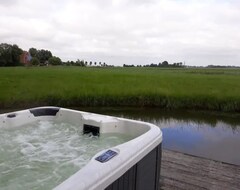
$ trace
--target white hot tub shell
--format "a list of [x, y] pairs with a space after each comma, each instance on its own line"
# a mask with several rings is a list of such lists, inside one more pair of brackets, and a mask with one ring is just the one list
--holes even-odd
[[159, 182], [160, 178], [161, 156], [162, 133], [159, 127], [149, 123], [121, 118], [114, 117], [90, 113], [62, 108], [54, 107], [40, 107], [36, 108], [9, 113], [3, 114], [0, 115], [0, 127], [16, 127], [40, 120], [53, 120], [75, 124], [80, 124], [80, 129], [83, 133], [87, 133], [91, 132], [95, 135], [100, 135], [104, 133], [114, 133], [127, 134], [135, 137], [129, 141], [106, 150], [99, 152], [81, 169], [66, 180], [53, 189], [56, 190], [98, 190], [105, 189], [109, 190], [113, 189], [124, 190], [157, 190], [160, 186]]

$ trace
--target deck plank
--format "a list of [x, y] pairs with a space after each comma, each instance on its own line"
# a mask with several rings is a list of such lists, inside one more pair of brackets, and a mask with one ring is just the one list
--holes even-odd
[[173, 190], [177, 189], [188, 190], [222, 190], [220, 189], [240, 190], [240, 166], [233, 165], [212, 160], [193, 156], [182, 153], [172, 151], [164, 149], [162, 153], [161, 173], [160, 186], [160, 190]]

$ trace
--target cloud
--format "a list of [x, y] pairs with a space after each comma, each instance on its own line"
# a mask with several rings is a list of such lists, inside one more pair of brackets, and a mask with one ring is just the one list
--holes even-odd
[[4, 0], [0, 0], [0, 6], [7, 6], [16, 5], [18, 2], [18, 0], [6, 0], [8, 1]]
[[49, 49], [55, 54], [65, 60], [72, 59], [105, 59], [111, 64], [149, 64], [149, 61], [156, 62], [167, 60], [171, 62], [186, 61], [187, 64], [194, 65], [222, 64], [227, 65], [240, 65], [240, 49], [239, 45], [240, 41], [240, 36], [239, 32], [240, 26], [240, 2], [233, 0], [229, 1], [205, 0], [201, 1], [189, 0], [107, 0], [100, 1], [94, 0], [70, 0], [50, 1], [44, 0], [40, 1], [22, 0], [21, 3], [15, 0], [5, 2], [0, 0], [0, 42], [15, 43], [26, 49], [32, 47]]

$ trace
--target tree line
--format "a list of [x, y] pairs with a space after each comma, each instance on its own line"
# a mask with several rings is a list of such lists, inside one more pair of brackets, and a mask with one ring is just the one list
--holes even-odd
[[[51, 51], [43, 49], [37, 49], [33, 47], [28, 50], [29, 60], [28, 65], [42, 66], [49, 65], [59, 65], [74, 66], [78, 66], [83, 67], [88, 66], [113, 67], [113, 65], [109, 65], [104, 62], [97, 62], [81, 60], [77, 59], [76, 61], [68, 61], [64, 62], [58, 57], [53, 55]], [[15, 44], [13, 45], [5, 43], [1, 43], [0, 46], [0, 66], [19, 66], [24, 65], [21, 61], [20, 56], [25, 52]]]
[[30, 50], [28, 51], [31, 57], [31, 59], [30, 64], [33, 65], [60, 65], [62, 64], [62, 60], [58, 57], [56, 56], [52, 56], [54, 55], [50, 52], [52, 51], [42, 49], [38, 50], [38, 49], [32, 47], [32, 48], [28, 49]]
[[[64, 62], [58, 57], [53, 55], [51, 51], [42, 49], [37, 49], [33, 47], [28, 50], [29, 55], [30, 53], [30, 58], [29, 65], [41, 66], [48, 65], [58, 65], [75, 66], [79, 66], [83, 67], [88, 66], [109, 67], [114, 67], [113, 65], [109, 65], [104, 62], [96, 62], [90, 61], [88, 62], [83, 60], [71, 61]], [[19, 66], [23, 65], [20, 60], [20, 56], [22, 55], [24, 51], [19, 47], [15, 44], [13, 45], [5, 43], [1, 43], [0, 46], [0, 66]], [[182, 67], [184, 66], [182, 62], [181, 62], [170, 64], [166, 61], [161, 62], [157, 64], [152, 63], [145, 65], [137, 65], [137, 67]], [[131, 65], [123, 64], [123, 67], [135, 67], [135, 65]]]
[[[1, 43], [0, 46], [0, 66], [20, 66], [24, 64], [22, 63], [21, 62], [20, 57], [23, 53], [24, 51], [19, 46], [15, 44], [13, 45], [5, 43]], [[61, 65], [62, 63], [61, 59], [58, 57], [52, 55], [51, 51], [42, 49], [40, 50], [35, 49], [37, 48], [30, 48], [28, 52], [29, 52], [30, 56], [29, 63], [31, 65], [44, 65], [48, 64], [55, 65]]]
[[168, 61], [164, 61], [161, 63], [160, 61], [158, 64], [150, 63], [152, 64], [142, 65], [138, 65], [136, 66], [132, 64], [132, 65], [123, 64], [123, 67], [184, 67], [184, 64], [182, 62], [178, 62], [171, 64], [168, 63]]
[[82, 67], [86, 66], [90, 66], [105, 67], [114, 67], [113, 65], [109, 65], [104, 62], [98, 62], [94, 61], [96, 62], [91, 61], [87, 62], [89, 61], [79, 60], [79, 58], [76, 62], [72, 61], [63, 62], [63, 65], [70, 66], [84, 66]]
[[62, 61], [61, 60], [61, 59], [52, 55], [51, 51], [42, 49], [40, 50], [39, 50], [35, 48], [30, 48], [28, 52], [30, 53], [31, 59], [30, 63], [33, 65], [46, 65], [51, 64], [56, 65], [60, 65]]

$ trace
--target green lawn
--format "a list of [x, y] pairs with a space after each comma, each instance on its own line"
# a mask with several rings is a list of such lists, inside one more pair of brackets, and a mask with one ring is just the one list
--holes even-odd
[[146, 106], [159, 107], [173, 109], [196, 109], [226, 111], [240, 111], [240, 69], [171, 69], [149, 68], [92, 68], [70, 67], [16, 67], [14, 68], [0, 68], [0, 108], [9, 108], [28, 107], [50, 105], [67, 107], [74, 106]]

